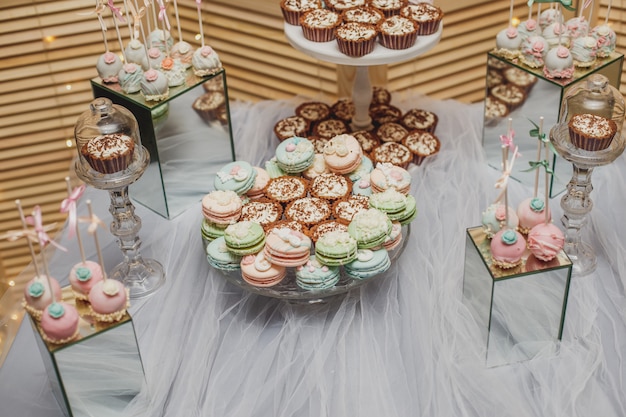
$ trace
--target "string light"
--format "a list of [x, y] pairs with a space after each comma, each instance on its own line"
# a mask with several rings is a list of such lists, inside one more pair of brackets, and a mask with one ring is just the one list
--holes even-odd
[[56, 37], [52, 35], [48, 35], [43, 38], [43, 41], [47, 43], [51, 43], [56, 40]]
[[71, 139], [67, 139], [66, 141], [66, 145], [68, 148], [72, 148], [74, 144], [74, 141]]

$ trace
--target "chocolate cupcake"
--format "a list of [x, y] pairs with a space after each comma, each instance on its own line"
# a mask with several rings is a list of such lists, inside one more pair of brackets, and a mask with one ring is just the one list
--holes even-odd
[[306, 137], [309, 129], [309, 125], [308, 121], [304, 118], [300, 116], [290, 116], [280, 120], [275, 124], [274, 128], [274, 132], [277, 137], [280, 141], [296, 136], [302, 137]]
[[386, 162], [405, 168], [409, 165], [413, 158], [412, 152], [403, 144], [394, 142], [387, 142], [374, 149], [371, 155], [375, 163], [381, 163]]
[[407, 17], [415, 21], [419, 24], [418, 32], [418, 36], [430, 35], [438, 31], [441, 22], [444, 14], [440, 8], [429, 3], [423, 2], [424, 3], [410, 4], [404, 7], [400, 12], [402, 16]]
[[617, 129], [616, 123], [612, 120], [604, 117], [592, 114], [577, 114], [572, 116], [568, 124], [569, 134], [572, 144], [578, 148], [590, 151], [600, 151], [608, 148], [613, 140]]
[[334, 31], [341, 23], [341, 17], [339, 13], [326, 9], [314, 9], [304, 13], [300, 18], [300, 24], [304, 38], [314, 42], [328, 42], [334, 40]]
[[405, 127], [409, 130], [420, 130], [434, 133], [438, 123], [438, 116], [434, 113], [430, 111], [419, 109], [409, 109], [402, 117], [400, 121], [404, 127]]
[[378, 23], [377, 30], [379, 33], [379, 41], [381, 45], [389, 49], [398, 50], [407, 49], [413, 46], [416, 43], [419, 24], [409, 18], [397, 15], [393, 15]]
[[306, 12], [313, 9], [318, 9], [322, 7], [322, 4], [320, 0], [282, 0], [280, 3], [281, 10], [284, 18], [286, 22], [292, 25], [300, 25], [300, 17]]
[[341, 53], [351, 57], [360, 57], [368, 54], [372, 52], [375, 46], [377, 35], [378, 33], [375, 26], [370, 24], [355, 22], [348, 22], [336, 28], [335, 35], [337, 45]]

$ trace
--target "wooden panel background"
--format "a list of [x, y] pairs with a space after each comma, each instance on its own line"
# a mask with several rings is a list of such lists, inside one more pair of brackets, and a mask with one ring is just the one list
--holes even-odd
[[[63, 222], [65, 217], [59, 210], [60, 201], [66, 196], [65, 177], [75, 153], [73, 146], [73, 126], [80, 113], [86, 110], [92, 98], [89, 80], [96, 76], [95, 61], [105, 51], [101, 29], [93, 12], [96, 1], [78, 0], [3, 0], [0, 4], [0, 133], [0, 233], [21, 227], [13, 200], [21, 199], [28, 214], [36, 203], [42, 206], [46, 223]], [[293, 49], [283, 36], [283, 22], [277, 0], [204, 0], [202, 4], [205, 41], [217, 50], [227, 70], [230, 100], [256, 101], [289, 98], [296, 95], [335, 98], [337, 93], [336, 70], [334, 65], [316, 60]], [[471, 102], [483, 100], [484, 91], [485, 53], [493, 47], [495, 34], [505, 26], [509, 12], [509, 1], [463, 1], [441, 0], [436, 2], [445, 12], [443, 37], [439, 45], [422, 58], [388, 66], [388, 88], [393, 91], [416, 90], [437, 98]], [[0, 241], [0, 259], [8, 277], [16, 276], [31, 259], [25, 242]], [[198, 20], [194, 0], [178, 0], [183, 37], [188, 42], [197, 45]], [[611, 24], [619, 36], [618, 50], [624, 52], [626, 45], [624, 22], [626, 0], [612, 1]], [[107, 12], [107, 42], [113, 52], [120, 50], [112, 19]], [[526, 0], [515, 0], [515, 15], [524, 20], [527, 14]], [[595, 18], [605, 20], [608, 0], [602, 0]], [[123, 40], [128, 40], [128, 28], [121, 24]], [[115, 0], [116, 5], [123, 6], [122, 0]]]

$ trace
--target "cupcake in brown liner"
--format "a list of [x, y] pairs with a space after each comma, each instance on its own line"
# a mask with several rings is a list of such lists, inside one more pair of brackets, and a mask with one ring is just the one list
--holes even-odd
[[296, 116], [302, 117], [308, 121], [311, 126], [318, 122], [328, 119], [330, 116], [331, 111], [329, 105], [325, 103], [321, 102], [304, 102], [297, 106], [295, 110]]
[[592, 114], [575, 114], [568, 123], [569, 135], [572, 143], [575, 147], [589, 151], [598, 151], [606, 149], [609, 147], [616, 133], [617, 127], [616, 123], [612, 120], [604, 117]]
[[382, 104], [377, 105], [373, 105], [369, 107], [369, 115], [372, 119], [375, 125], [380, 125], [384, 123], [391, 122], [398, 122], [402, 115], [402, 111], [398, 108], [392, 105]]
[[435, 155], [439, 152], [441, 145], [440, 140], [430, 132], [416, 130], [412, 130], [406, 137], [403, 142], [403, 143], [411, 152], [414, 156], [413, 161], [416, 165], [421, 165], [425, 158]]
[[266, 198], [260, 198], [243, 205], [241, 211], [241, 216], [239, 221], [252, 221], [261, 225], [266, 230], [272, 224], [282, 219], [283, 208], [282, 205], [276, 202]]
[[380, 21], [384, 19], [385, 17], [383, 12], [375, 8], [366, 6], [359, 7], [355, 7], [342, 11], [342, 18], [344, 22], [352, 22], [365, 23], [375, 25]]
[[372, 86], [372, 96], [371, 105], [375, 105], [382, 104], [389, 105], [391, 101], [392, 97], [391, 92], [385, 88], [381, 86]]
[[292, 25], [300, 25], [300, 17], [306, 12], [310, 10], [322, 8], [321, 0], [282, 0], [280, 3], [281, 10], [284, 18], [286, 22]]
[[360, 7], [366, 6], [367, 0], [325, 0], [324, 3], [327, 9], [340, 13], [344, 12], [344, 11]]
[[410, 109], [404, 114], [400, 120], [403, 126], [410, 130], [421, 130], [433, 133], [435, 132], [438, 122], [438, 116], [434, 113], [430, 111], [419, 109]]
[[394, 15], [398, 15], [403, 7], [407, 6], [409, 0], [370, 0], [369, 5], [381, 11], [386, 16], [384, 17], [389, 17]]
[[309, 183], [306, 179], [300, 177], [288, 176], [281, 176], [283, 177], [272, 178], [265, 188], [264, 193], [268, 198], [279, 203], [286, 204], [292, 201], [307, 196]]
[[385, 19], [377, 24], [377, 29], [379, 33], [379, 41], [381, 45], [389, 49], [398, 50], [407, 49], [413, 46], [417, 39], [417, 32], [419, 24], [408, 18], [397, 15], [395, 15]]
[[204, 93], [193, 102], [192, 107], [197, 114], [204, 120], [210, 122], [219, 118], [221, 109], [225, 106], [225, 96], [223, 92], [219, 91], [213, 91]]
[[328, 42], [334, 40], [334, 34], [335, 28], [341, 24], [341, 17], [339, 13], [326, 9], [315, 9], [305, 12], [300, 18], [300, 25], [302, 29], [303, 36], [307, 39], [314, 42]]
[[346, 122], [350, 122], [354, 116], [355, 112], [354, 104], [351, 99], [346, 98], [340, 99], [331, 106], [331, 113], [334, 118], [345, 121]]
[[487, 95], [484, 106], [485, 108], [484, 112], [486, 121], [491, 123], [495, 122], [499, 119], [504, 117], [508, 115], [509, 113], [508, 107], [501, 101], [497, 99], [491, 95]]
[[416, 21], [419, 25], [418, 32], [418, 36], [430, 35], [438, 31], [440, 24], [444, 15], [443, 11], [438, 7], [428, 3], [424, 2], [423, 3], [411, 4], [404, 6], [400, 12], [401, 15]]
[[413, 154], [404, 144], [393, 142], [387, 142], [374, 149], [371, 155], [374, 162], [376, 163], [381, 162], [381, 163], [386, 162], [399, 166], [403, 168], [407, 168], [409, 164], [413, 159]]
[[336, 220], [345, 224], [349, 224], [356, 213], [370, 209], [369, 208], [369, 197], [364, 195], [352, 195], [348, 197], [334, 202], [332, 206], [332, 214]]
[[315, 225], [310, 228], [308, 235], [313, 242], [317, 242], [320, 237], [326, 233], [334, 231], [343, 231], [347, 232], [348, 229], [347, 224], [345, 224], [335, 220], [326, 220]]
[[335, 32], [335, 36], [338, 48], [342, 54], [352, 57], [360, 57], [368, 54], [372, 52], [375, 46], [377, 35], [378, 33], [375, 26], [370, 24], [354, 22], [348, 22], [336, 28]]
[[527, 94], [529, 93], [532, 88], [537, 82], [538, 78], [533, 74], [515, 67], [511, 67], [503, 70], [502, 74], [505, 81], [516, 86], [520, 88]]
[[135, 148], [134, 140], [129, 136], [119, 133], [111, 134], [101, 135], [91, 139], [83, 145], [80, 151], [82, 155], [89, 164], [94, 170], [104, 174], [111, 174], [125, 170], [129, 166], [132, 161]]
[[347, 123], [342, 120], [332, 119], [328, 119], [319, 122], [315, 125], [313, 135], [325, 139], [331, 139], [336, 136], [350, 132]]
[[352, 188], [352, 184], [349, 179], [342, 175], [331, 173], [320, 174], [311, 180], [309, 190], [311, 195], [322, 199], [332, 201], [340, 199], [350, 195]]
[[382, 124], [376, 128], [376, 134], [381, 142], [402, 142], [404, 138], [405, 138], [409, 131], [403, 126], [399, 123], [393, 122], [388, 122]]
[[308, 227], [315, 225], [330, 218], [331, 212], [331, 207], [328, 201], [315, 197], [302, 197], [304, 198], [297, 199], [288, 204], [284, 211], [285, 218], [289, 220], [296, 221]]
[[278, 139], [281, 141], [295, 136], [304, 137], [307, 135], [309, 127], [308, 121], [304, 118], [300, 116], [290, 116], [280, 120], [275, 124], [274, 128], [274, 132]]
[[360, 130], [352, 133], [352, 134], [357, 140], [361, 146], [362, 149], [365, 154], [370, 154], [375, 147], [380, 145], [380, 139], [376, 135], [369, 131], [364, 130]]

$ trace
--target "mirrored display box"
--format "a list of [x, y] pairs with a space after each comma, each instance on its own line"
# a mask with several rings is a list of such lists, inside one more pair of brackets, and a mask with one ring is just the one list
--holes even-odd
[[132, 319], [126, 313], [119, 322], [112, 323], [100, 323], [92, 320], [86, 302], [74, 299], [70, 286], [63, 289], [63, 302], [76, 306], [79, 314], [79, 337], [74, 341], [59, 345], [44, 341], [39, 324], [29, 315], [39, 350], [51, 385], [51, 389], [63, 413], [69, 417], [82, 417], [108, 415], [120, 415], [129, 402], [138, 394], [144, 382], [144, 371]]
[[513, 363], [530, 359], [541, 353], [555, 353], [562, 335], [572, 268], [572, 263], [563, 251], [553, 260], [549, 262], [540, 261], [531, 254], [525, 254], [521, 266], [507, 270], [492, 265], [489, 240], [484, 233], [482, 226], [467, 229], [465, 252], [465, 265], [463, 287], [463, 301], [480, 327], [482, 341], [486, 347], [486, 366], [491, 367]]
[[[540, 117], [544, 117], [543, 132], [549, 134], [550, 129], [558, 123], [562, 100], [568, 90], [594, 73], [601, 73], [607, 77], [611, 85], [619, 89], [623, 63], [623, 55], [616, 53], [607, 58], [598, 61], [587, 69], [576, 69], [571, 79], [552, 79], [545, 77], [541, 68], [535, 69], [513, 61], [488, 53], [487, 58], [486, 88], [484, 109], [483, 144], [488, 164], [501, 171], [502, 154], [500, 136], [508, 132], [508, 118], [512, 118], [512, 129], [515, 133], [515, 143], [519, 148], [521, 155], [516, 161], [511, 177], [521, 182], [532, 186], [535, 173], [523, 172], [529, 168], [528, 161], [537, 161], [537, 139], [528, 134], [534, 127], [531, 121], [538, 124]], [[551, 178], [550, 189], [550, 198], [564, 191], [572, 172], [571, 165], [557, 155], [553, 155], [550, 167], [556, 172]]]
[[170, 87], [168, 99], [161, 101], [145, 101], [141, 93], [125, 94], [118, 84], [104, 84], [99, 78], [90, 80], [94, 97], [105, 97], [131, 111], [138, 121], [142, 144], [147, 148], [150, 154], [150, 164], [141, 178], [130, 186], [130, 195], [136, 201], [168, 219], [178, 215], [213, 189], [213, 180], [216, 173], [222, 166], [236, 158], [233, 140], [225, 69], [221, 69], [213, 75], [205, 77], [196, 77], [189, 68], [185, 84], [178, 87]]

